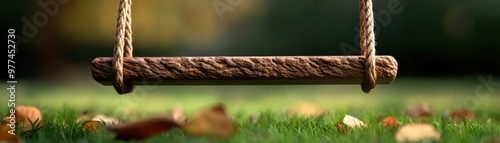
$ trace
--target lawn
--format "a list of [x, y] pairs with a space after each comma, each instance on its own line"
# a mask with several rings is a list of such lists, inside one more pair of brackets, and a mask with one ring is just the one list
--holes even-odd
[[[399, 78], [390, 85], [380, 85], [374, 93], [367, 95], [361, 92], [360, 86], [354, 85], [294, 86], [138, 86], [133, 94], [124, 96], [117, 95], [112, 87], [100, 85], [91, 81], [75, 82], [60, 84], [18, 83], [17, 88], [16, 104], [37, 106], [43, 114], [43, 126], [38, 130], [19, 135], [27, 142], [87, 142], [91, 143], [106, 142], [114, 142], [112, 133], [106, 131], [88, 132], [82, 130], [82, 125], [75, 122], [81, 111], [87, 110], [95, 114], [100, 113], [119, 118], [125, 121], [132, 121], [157, 114], [167, 113], [174, 105], [181, 105], [185, 110], [188, 116], [199, 109], [218, 102], [224, 103], [235, 122], [238, 129], [236, 134], [232, 138], [222, 139], [211, 137], [193, 137], [178, 129], [174, 129], [148, 139], [143, 142], [301, 142], [395, 142], [394, 135], [398, 128], [387, 128], [380, 124], [380, 119], [387, 116], [394, 116], [399, 120], [398, 125], [419, 122], [429, 123], [442, 134], [440, 142], [481, 142], [500, 135], [500, 95], [498, 91], [499, 87], [495, 87], [496, 92], [491, 92], [489, 96], [479, 96], [476, 92], [476, 88], [482, 84], [475, 75], [474, 77], [429, 79], [421, 78]], [[312, 102], [329, 111], [327, 116], [317, 119], [298, 117], [288, 118], [284, 113], [292, 103], [304, 101]], [[428, 103], [435, 113], [433, 117], [426, 119], [412, 119], [406, 116], [405, 110], [407, 106], [422, 102]], [[477, 119], [460, 123], [452, 122], [445, 117], [448, 110], [460, 107], [466, 107], [476, 111]], [[357, 129], [349, 129], [346, 135], [336, 129], [335, 124], [341, 122], [345, 114], [353, 115], [366, 123], [368, 127]], [[260, 117], [254, 125], [250, 119], [251, 115]], [[9, 108], [1, 105], [2, 114], [6, 114]], [[1, 99], [7, 102], [6, 96]], [[488, 89], [481, 92], [486, 94]]]

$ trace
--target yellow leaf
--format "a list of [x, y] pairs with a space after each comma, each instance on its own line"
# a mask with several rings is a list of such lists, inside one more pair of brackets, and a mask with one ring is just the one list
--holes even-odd
[[38, 108], [31, 106], [17, 106], [16, 105], [15, 110], [11, 110], [10, 113], [6, 115], [3, 119], [5, 122], [10, 123], [17, 122], [21, 122], [23, 123], [18, 126], [24, 130], [31, 130], [33, 126], [32, 127], [32, 123], [36, 126], [37, 126], [41, 123], [42, 119], [42, 115]]
[[104, 125], [99, 121], [85, 121], [83, 124], [82, 128], [84, 129], [82, 130], [89, 131], [93, 131], [100, 130], [104, 129]]
[[206, 135], [212, 135], [220, 137], [228, 137], [233, 135], [237, 131], [231, 119], [227, 113], [225, 107], [221, 102], [207, 109], [203, 110], [198, 113], [190, 120], [181, 128], [188, 133], [195, 136]]
[[402, 127], [398, 130], [395, 136], [397, 142], [416, 142], [420, 141], [424, 139], [428, 139], [439, 140], [440, 138], [440, 134], [429, 124], [419, 124], [415, 123], [413, 124], [409, 124]]

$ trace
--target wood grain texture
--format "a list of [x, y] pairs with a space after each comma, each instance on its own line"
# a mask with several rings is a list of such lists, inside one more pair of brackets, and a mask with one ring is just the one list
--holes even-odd
[[[135, 85], [257, 85], [280, 84], [286, 85], [293, 84], [362, 84], [364, 75], [364, 56], [274, 56], [252, 57], [235, 57], [218, 56], [214, 57], [138, 57], [124, 58], [123, 70], [124, 74], [124, 81], [131, 82]], [[376, 56], [377, 84], [387, 84], [396, 78], [398, 66], [396, 60], [391, 56]], [[112, 61], [112, 57], [98, 57], [93, 60], [91, 70], [93, 78], [98, 82], [104, 85], [112, 85], [111, 81], [114, 76], [111, 71]]]

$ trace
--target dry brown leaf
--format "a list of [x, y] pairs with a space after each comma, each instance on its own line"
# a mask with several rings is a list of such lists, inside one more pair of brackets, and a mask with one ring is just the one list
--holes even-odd
[[482, 143], [500, 143], [500, 136], [496, 136], [498, 137], [489, 137], [482, 141]]
[[231, 119], [227, 113], [224, 104], [220, 103], [207, 109], [203, 110], [198, 113], [181, 128], [189, 134], [196, 136], [205, 135], [212, 135], [220, 137], [228, 137], [233, 135], [237, 131]]
[[395, 136], [397, 142], [417, 142], [426, 139], [440, 140], [440, 133], [435, 130], [432, 125], [428, 124], [407, 124], [400, 128], [397, 132]]
[[349, 127], [353, 128], [360, 127], [364, 127], [366, 126], [365, 123], [360, 120], [359, 119], [352, 116], [346, 114], [343, 120], [343, 123], [347, 125]]
[[79, 122], [85, 121], [89, 119], [89, 114], [88, 110], [84, 110], [76, 120], [77, 124]]
[[289, 117], [295, 116], [306, 117], [310, 117], [314, 118], [324, 116], [326, 115], [326, 111], [317, 105], [313, 103], [307, 102], [301, 102], [293, 104], [288, 110], [287, 113], [288, 118]]
[[343, 123], [342, 122], [338, 122], [336, 125], [336, 128], [341, 132], [344, 134], [347, 134], [347, 130], [343, 127]]
[[490, 140], [492, 140], [491, 143], [500, 143], [500, 137], [495, 137]]
[[0, 125], [0, 141], [7, 141], [14, 142], [18, 142], [19, 140], [15, 134], [14, 130], [12, 130], [12, 128], [7, 124], [4, 124]]
[[383, 125], [386, 127], [396, 127], [397, 125], [397, 119], [391, 116], [389, 116], [383, 119]]
[[121, 121], [113, 117], [110, 117], [102, 114], [98, 114], [96, 115], [90, 120], [95, 121], [99, 121], [103, 122], [106, 126], [110, 126], [118, 124], [122, 123], [121, 122]]
[[[31, 122], [34, 123], [36, 122], [35, 126], [39, 126], [42, 120], [42, 116], [41, 113], [38, 108], [37, 108], [33, 106], [17, 106], [16, 105], [15, 110], [13, 110], [3, 118], [4, 121], [8, 123], [11, 123], [11, 119], [12, 121], [16, 120], [16, 122], [18, 122], [22, 121], [24, 123], [20, 124], [18, 126], [24, 130], [30, 130], [32, 129], [32, 125]], [[11, 112], [14, 111], [16, 112]]]
[[121, 140], [141, 140], [161, 133], [169, 130], [174, 127], [179, 127], [179, 125], [172, 117], [168, 116], [156, 116], [133, 122], [119, 124], [117, 125], [108, 127], [108, 130], [115, 133], [115, 138]]
[[104, 129], [104, 125], [99, 121], [85, 121], [82, 125], [82, 129], [85, 131], [93, 131], [100, 130]]
[[428, 104], [424, 103], [419, 103], [421, 104], [414, 105], [408, 108], [407, 109], [407, 113], [409, 117], [414, 118], [424, 118], [433, 116], [434, 113], [433, 112], [430, 108]]
[[476, 115], [475, 112], [469, 110], [464, 108], [459, 108], [461, 109], [456, 109], [449, 112], [448, 117], [452, 120], [458, 122], [460, 122], [471, 119], [475, 119]]

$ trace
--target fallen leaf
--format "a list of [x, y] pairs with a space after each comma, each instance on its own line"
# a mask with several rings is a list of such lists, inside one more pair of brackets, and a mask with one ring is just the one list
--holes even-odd
[[343, 127], [343, 123], [339, 122], [336, 124], [336, 128], [341, 132], [344, 134], [347, 134], [347, 132], [345, 128]]
[[352, 128], [359, 127], [365, 127], [366, 125], [360, 120], [352, 116], [346, 114], [343, 120], [343, 123], [347, 125], [347, 126]]
[[194, 136], [207, 135], [212, 135], [220, 137], [228, 137], [233, 135], [236, 131], [236, 129], [232, 120], [227, 113], [224, 104], [219, 103], [209, 108], [204, 110], [203, 110], [198, 113], [182, 127], [183, 130], [190, 134]]
[[31, 130], [33, 126], [32, 124], [33, 122], [34, 126], [39, 126], [42, 120], [42, 116], [41, 113], [38, 108], [37, 108], [33, 106], [16, 106], [14, 111], [11, 109], [10, 113], [6, 115], [3, 119], [5, 122], [10, 123], [14, 122], [14, 121], [18, 122], [22, 122], [23, 123], [18, 126], [24, 130]]
[[175, 127], [179, 127], [179, 124], [170, 116], [156, 116], [133, 122], [118, 124], [114, 126], [111, 126], [107, 127], [108, 130], [115, 133], [115, 139], [122, 140], [141, 140], [161, 133], [169, 130]]
[[118, 124], [122, 123], [121, 122], [121, 121], [113, 117], [110, 117], [102, 114], [98, 114], [96, 115], [90, 120], [95, 121], [100, 121], [106, 125], [106, 126], [110, 126]]
[[498, 137], [487, 137], [486, 139], [482, 140], [482, 143], [500, 143], [500, 136], [496, 136]]
[[85, 121], [82, 125], [82, 129], [85, 131], [95, 131], [104, 129], [104, 125], [100, 122], [102, 121]]
[[469, 110], [464, 108], [459, 108], [461, 109], [456, 109], [449, 112], [448, 117], [452, 120], [457, 122], [461, 122], [470, 119], [475, 119], [476, 115], [475, 112]]
[[440, 133], [439, 133], [434, 129], [432, 125], [428, 124], [421, 124], [414, 123], [416, 124], [409, 124], [405, 125], [398, 130], [395, 136], [397, 142], [417, 142], [426, 139], [431, 139], [436, 140], [436, 141], [440, 139]]
[[[6, 124], [2, 124], [1, 126], [0, 124], [0, 141], [7, 141], [14, 142], [18, 142], [19, 140], [16, 135], [12, 135], [15, 134], [15, 133], [12, 129], [10, 125]], [[11, 134], [12, 132], [13, 134]]]
[[500, 137], [494, 137], [491, 142], [494, 143], [500, 143]]
[[180, 125], [184, 125], [187, 121], [187, 120], [184, 114], [184, 111], [182, 107], [183, 106], [178, 105], [174, 106], [174, 107], [171, 112], [171, 115], [175, 121], [179, 123]]
[[89, 112], [86, 110], [85, 109], [77, 119], [77, 122], [81, 122], [84, 121], [82, 125], [82, 129], [88, 131], [102, 130], [106, 126], [113, 126], [121, 123], [121, 121], [115, 118], [107, 116], [102, 114], [98, 114], [93, 117], [93, 118], [89, 120]]
[[397, 125], [397, 119], [391, 116], [384, 118], [383, 121], [383, 125], [386, 127], [396, 127]]
[[290, 117], [295, 116], [306, 117], [310, 117], [314, 118], [324, 116], [326, 115], [326, 111], [317, 105], [313, 103], [307, 102], [300, 102], [292, 105], [287, 111], [287, 116]]
[[409, 117], [414, 118], [424, 118], [433, 116], [434, 113], [433, 112], [428, 105], [429, 104], [423, 103], [422, 103], [415, 105], [411, 106], [406, 110]]
[[89, 120], [89, 114], [88, 110], [84, 110], [76, 120], [77, 123], [80, 122]]

